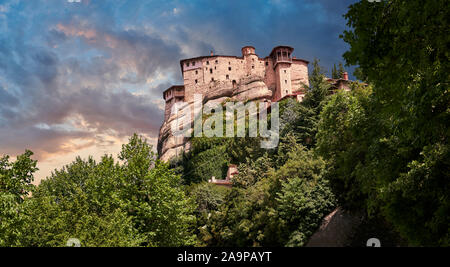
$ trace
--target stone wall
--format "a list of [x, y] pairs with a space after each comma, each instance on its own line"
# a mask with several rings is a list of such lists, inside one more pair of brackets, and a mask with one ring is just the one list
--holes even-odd
[[303, 84], [305, 84], [309, 87], [308, 70], [308, 63], [304, 61], [294, 59], [291, 65], [291, 81], [292, 91], [293, 93], [301, 91], [303, 88]]

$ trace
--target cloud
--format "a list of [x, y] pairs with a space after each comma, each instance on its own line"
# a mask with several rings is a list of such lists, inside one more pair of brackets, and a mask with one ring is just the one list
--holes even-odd
[[[171, 82], [164, 81], [154, 84], [148, 84], [148, 80], [157, 80], [164, 72], [168, 78], [179, 68], [178, 61], [181, 56], [180, 48], [176, 44], [165, 41], [156, 34], [147, 34], [132, 29], [118, 30], [90, 23], [80, 18], [71, 18], [66, 21], [50, 25], [44, 35], [44, 42], [39, 44], [22, 43], [16, 47], [14, 36], [3, 37], [0, 47], [0, 70], [5, 84], [14, 89], [15, 95], [1, 85], [0, 90], [0, 123], [4, 126], [0, 131], [0, 153], [17, 154], [28, 148], [36, 152], [37, 157], [42, 160], [60, 154], [70, 153], [88, 146], [98, 145], [104, 143], [105, 136], [125, 137], [137, 132], [154, 138], [157, 134], [163, 117], [163, 112], [159, 106], [153, 103], [160, 98], [163, 90], [161, 86], [168, 87]], [[134, 89], [149, 92], [138, 94], [132, 93]]]
[[3, 108], [17, 105], [19, 102], [19, 100], [5, 89], [0, 85], [0, 110], [4, 109]]
[[126, 136], [136, 132], [144, 133], [155, 136], [161, 124], [162, 111], [152, 103], [149, 97], [140, 95], [136, 96], [126, 91], [115, 93], [108, 93], [99, 90], [83, 89], [70, 96], [68, 100], [73, 103], [70, 107], [72, 113], [81, 115], [87, 128], [92, 129], [99, 133], [103, 133], [112, 130], [116, 131], [119, 136]]
[[39, 160], [44, 160], [49, 156], [55, 154], [65, 154], [76, 150], [82, 147], [81, 145], [76, 145], [73, 140], [83, 141], [92, 144], [92, 139], [89, 133], [78, 131], [66, 131], [51, 129], [44, 129], [33, 126], [28, 126], [24, 127], [15, 127], [13, 128], [4, 126], [0, 132], [0, 138], [2, 141], [2, 145], [0, 149], [0, 154], [5, 154], [16, 155], [22, 153], [27, 149], [31, 149], [35, 154], [35, 158]]
[[65, 40], [76, 37], [81, 38], [90, 49], [96, 49], [102, 56], [106, 55], [106, 58], [102, 57], [95, 59], [104, 64], [112, 65], [123, 70], [135, 72], [137, 75], [135, 82], [142, 82], [159, 71], [174, 72], [181, 55], [180, 48], [176, 43], [163, 40], [157, 33], [148, 34], [132, 29], [117, 31], [101, 28], [94, 28], [92, 24], [84, 25], [77, 21], [71, 21], [69, 25], [59, 23], [56, 27], [56, 38], [62, 38]]
[[108, 146], [117, 150], [126, 137], [136, 132], [155, 140], [163, 118], [162, 101], [162, 92], [171, 85], [183, 83], [179, 67], [179, 59], [207, 55], [211, 49], [217, 54], [239, 55], [241, 46], [254, 44], [260, 57], [268, 55], [273, 46], [284, 44], [295, 47], [295, 56], [309, 60], [320, 57], [327, 68], [340, 61], [346, 46], [337, 36], [346, 28], [342, 15], [349, 4], [356, 1], [309, 0], [289, 1], [212, 1], [208, 0], [190, 1], [163, 1], [156, 4], [151, 1], [83, 1], [81, 5], [59, 0], [33, 1], [3, 0], [0, 9], [0, 153], [15, 155], [23, 152], [27, 148], [33, 150], [38, 158], [47, 166], [57, 158], [95, 151], [107, 152]]

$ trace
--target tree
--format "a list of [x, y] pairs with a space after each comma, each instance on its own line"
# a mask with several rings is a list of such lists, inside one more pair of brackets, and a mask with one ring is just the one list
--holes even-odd
[[287, 238], [284, 242], [286, 246], [301, 246], [305, 245], [311, 235], [316, 231], [320, 224], [322, 219], [335, 207], [335, 198], [328, 184], [328, 181], [324, 179], [325, 163], [322, 158], [315, 155], [314, 151], [309, 151], [300, 145], [296, 145], [287, 155], [288, 160], [274, 175], [281, 184], [281, 188], [276, 194], [277, 207], [276, 208], [278, 215], [285, 223], [286, 227], [285, 231], [289, 234]]
[[8, 193], [14, 195], [19, 200], [26, 196], [33, 190], [34, 186], [32, 183], [34, 179], [33, 173], [39, 169], [36, 167], [37, 161], [30, 158], [33, 154], [30, 150], [26, 150], [24, 154], [17, 156], [17, 160], [13, 163], [9, 162], [9, 156], [7, 155], [0, 158], [0, 192]]
[[208, 149], [197, 154], [192, 153], [190, 158], [187, 159], [185, 163], [186, 168], [183, 174], [183, 178], [184, 182], [188, 184], [204, 182], [210, 180], [213, 176], [217, 179], [222, 179], [226, 177], [227, 172], [230, 161], [230, 158], [226, 152], [226, 146], [223, 145], [219, 146], [214, 146]]
[[17, 160], [14, 162], [10, 162], [7, 155], [0, 158], [0, 247], [9, 246], [20, 246], [22, 238], [26, 235], [24, 229], [26, 222], [26, 218], [24, 211], [23, 202], [34, 189], [32, 182], [34, 179], [33, 173], [37, 170], [36, 165], [37, 161], [31, 159], [33, 153], [27, 149], [24, 154], [17, 156]]
[[358, 170], [365, 167], [366, 163], [365, 158], [368, 152], [368, 141], [377, 133], [382, 129], [375, 116], [369, 115], [370, 110], [368, 106], [369, 96], [371, 93], [371, 87], [363, 88], [351, 90], [351, 92], [341, 91], [332, 96], [320, 115], [320, 122], [318, 126], [317, 141], [317, 151], [327, 160], [328, 166], [327, 178], [329, 179], [341, 206], [352, 209], [360, 209], [366, 207], [367, 192], [363, 188], [361, 179], [358, 175]]
[[204, 246], [213, 243], [213, 238], [205, 228], [208, 224], [208, 220], [210, 219], [212, 213], [216, 212], [226, 201], [227, 197], [231, 190], [230, 188], [216, 185], [211, 183], [206, 182], [190, 185], [189, 194], [195, 201], [197, 207], [195, 212], [196, 218], [196, 229], [195, 233], [197, 238], [196, 246]]
[[320, 61], [316, 58], [313, 63], [313, 70], [309, 78], [309, 87], [305, 87], [306, 91], [305, 99], [301, 102], [305, 107], [312, 108], [315, 114], [319, 114], [323, 106], [323, 101], [330, 93], [329, 91], [331, 86], [326, 80], [325, 71], [319, 64]]
[[20, 246], [22, 238], [25, 234], [24, 227], [26, 217], [25, 217], [22, 203], [18, 201], [16, 196], [13, 194], [2, 192], [0, 192], [0, 247], [9, 247]]
[[20, 245], [27, 246], [65, 246], [68, 238], [78, 238], [83, 246], [177, 246], [193, 244], [194, 240], [191, 228], [194, 224], [193, 210], [194, 206], [180, 185], [180, 177], [172, 172], [166, 164], [155, 160], [152, 148], [143, 137], [133, 135], [127, 144], [123, 145], [119, 158], [122, 162], [116, 162], [112, 157], [105, 155], [98, 163], [90, 157], [85, 161], [79, 157], [72, 163], [54, 172], [38, 186], [32, 197], [24, 201], [25, 228]]
[[[357, 188], [364, 194], [366, 209], [371, 212], [381, 212], [410, 243], [416, 245], [449, 245], [450, 183], [449, 125], [450, 117], [450, 94], [448, 89], [449, 79], [448, 31], [449, 3], [443, 0], [431, 1], [407, 0], [373, 2], [363, 1], [351, 5], [346, 17], [350, 29], [343, 34], [343, 38], [350, 46], [350, 50], [343, 55], [348, 65], [359, 65], [358, 76], [373, 85], [373, 92], [368, 98], [367, 105], [360, 105], [353, 100], [342, 106], [343, 110], [338, 108], [338, 103], [331, 104], [329, 108], [337, 111], [342, 110], [343, 115], [335, 115], [335, 119], [343, 118], [334, 123], [343, 124], [337, 133], [325, 134], [325, 127], [321, 138], [322, 147], [328, 147], [325, 156], [350, 163], [352, 157], [360, 164], [334, 164], [341, 176], [353, 177], [356, 184], [350, 186], [351, 180], [344, 179], [341, 185]], [[343, 145], [335, 150], [332, 143], [327, 144], [326, 138], [339, 138]], [[324, 125], [332, 125], [325, 120], [332, 119], [331, 113], [324, 111]]]
[[336, 64], [333, 65], [332, 72], [332, 79], [342, 79], [343, 77], [344, 72], [346, 72], [346, 71], [342, 63], [340, 63], [338, 64], [339, 68], [336, 68]]
[[342, 63], [339, 63], [339, 66], [337, 74], [338, 74], [338, 79], [342, 79], [344, 74], [346, 71]]
[[239, 174], [233, 177], [233, 187], [225, 198], [225, 202], [216, 209], [211, 211], [204, 223], [199, 228], [199, 238], [208, 245], [215, 246], [302, 246], [317, 228], [323, 217], [335, 206], [334, 197], [323, 175], [325, 164], [321, 158], [314, 155], [314, 151], [308, 151], [302, 145], [294, 144], [285, 154], [280, 152], [278, 157], [287, 157], [283, 160], [277, 159], [284, 164], [278, 169], [274, 169], [272, 160], [277, 160], [267, 154], [254, 161], [249, 161], [239, 166]]
[[331, 78], [333, 79], [337, 79], [339, 78], [339, 74], [335, 63], [334, 65], [333, 63], [332, 74]]
[[126, 201], [126, 206], [139, 232], [145, 235], [145, 241], [147, 245], [158, 246], [180, 246], [193, 244], [195, 239], [191, 231], [191, 227], [194, 223], [195, 219], [193, 215], [194, 207], [192, 200], [186, 196], [181, 185], [181, 178], [172, 171], [167, 164], [160, 161], [155, 161], [155, 155], [151, 152], [152, 148], [145, 139], [134, 134], [130, 139], [129, 143], [123, 146], [119, 157], [124, 163], [122, 166], [121, 185], [124, 189], [121, 195]]
[[66, 246], [67, 241], [71, 238], [76, 238], [80, 240], [82, 246], [137, 246], [140, 242], [140, 237], [123, 207], [124, 203], [118, 196], [119, 167], [110, 156], [104, 156], [98, 163], [91, 158], [84, 160], [78, 157], [75, 161], [59, 170], [55, 170], [51, 176], [41, 182], [32, 198], [27, 199], [24, 206], [27, 217], [27, 224], [26, 235], [21, 243], [25, 246]]

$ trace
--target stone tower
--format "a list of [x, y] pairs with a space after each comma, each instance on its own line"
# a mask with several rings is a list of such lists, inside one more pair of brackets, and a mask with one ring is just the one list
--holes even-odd
[[294, 49], [292, 47], [284, 46], [278, 46], [273, 49], [270, 55], [271, 60], [272, 59], [274, 71], [275, 72], [276, 88], [274, 99], [281, 99], [288, 95], [293, 93], [291, 73], [292, 57], [292, 53]]

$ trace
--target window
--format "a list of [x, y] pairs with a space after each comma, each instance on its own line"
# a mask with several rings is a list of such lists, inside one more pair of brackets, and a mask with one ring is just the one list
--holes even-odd
[[196, 69], [195, 74], [198, 74], [198, 71]]
[[215, 60], [215, 63], [218, 64], [218, 60]]
[[233, 69], [230, 67], [228, 67], [228, 70], [231, 71]]
[[186, 66], [189, 67], [189, 62], [188, 63], [187, 61]]
[[231, 62], [227, 62], [229, 63], [230, 66], [231, 64]]
[[209, 61], [208, 62], [207, 60], [206, 65], [209, 65]]
[[216, 67], [213, 68], [216, 70]]
[[265, 63], [266, 67], [267, 66], [269, 65], [267, 60]]
[[229, 75], [226, 75], [226, 79], [228, 80], [229, 79]]
[[213, 69], [211, 67], [210, 71], [211, 75], [213, 73]]
[[287, 84], [287, 80], [285, 80], [285, 84]]
[[252, 61], [254, 62], [255, 61], [253, 57]]
[[211, 81], [214, 81], [214, 78], [212, 76]]
[[192, 66], [195, 66], [195, 62], [192, 62]]
[[195, 78], [195, 84], [199, 83], [198, 82], [197, 78], [196, 80]]
[[254, 69], [254, 65], [252, 65], [252, 69]]
[[284, 70], [284, 73], [286, 73], [286, 70]]

